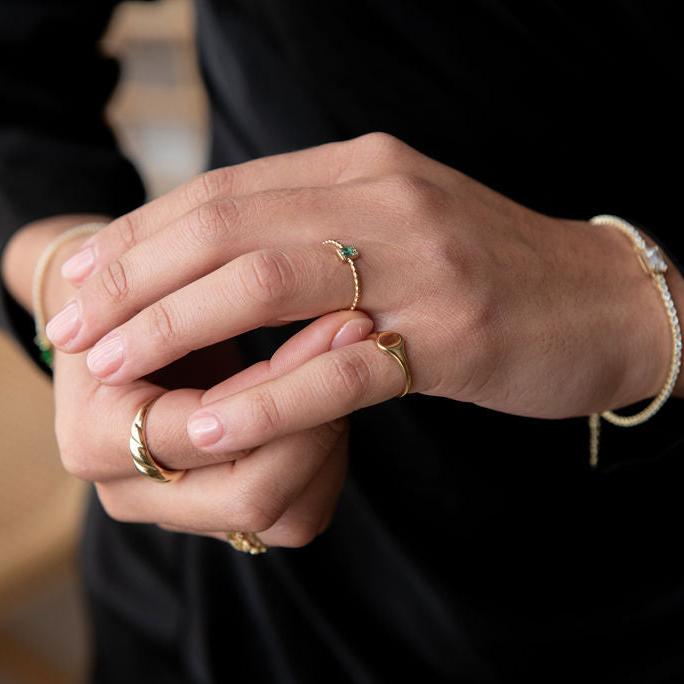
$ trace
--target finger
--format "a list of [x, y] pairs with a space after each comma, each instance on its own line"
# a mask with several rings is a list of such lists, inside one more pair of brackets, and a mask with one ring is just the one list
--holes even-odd
[[179, 480], [168, 486], [163, 486], [146, 478], [131, 478], [98, 484], [98, 493], [105, 508], [117, 521], [146, 522], [189, 527], [203, 531], [227, 530], [256, 531], [265, 530], [272, 526], [301, 494], [327, 458], [333, 446], [346, 428], [346, 422], [342, 420], [307, 431], [289, 435], [256, 450], [246, 459], [190, 470]]
[[[252, 448], [283, 435], [315, 426], [349, 414], [357, 409], [379, 403], [398, 395], [404, 387], [404, 375], [397, 361], [378, 349], [372, 338], [315, 357], [289, 373], [223, 399], [205, 405], [188, 419], [188, 431], [194, 444], [209, 451], [224, 451]], [[419, 374], [415, 379], [415, 390], [420, 392], [421, 378]]]
[[370, 334], [373, 328], [373, 321], [362, 312], [345, 310], [331, 313], [320, 317], [295, 334], [276, 350], [270, 360], [259, 362], [243, 370], [204, 392], [201, 399], [203, 404], [225, 397], [279, 376], [293, 369], [321, 353], [363, 340]]
[[334, 185], [362, 176], [377, 176], [397, 173], [410, 160], [426, 174], [434, 174], [437, 166], [400, 141], [385, 134], [371, 133], [350, 140], [328, 143], [298, 151], [269, 156], [210, 171], [202, 175], [114, 221], [85, 243], [82, 252], [64, 264], [62, 274], [73, 283], [78, 284], [100, 271], [127, 251], [183, 215], [220, 198], [240, 196], [272, 189]]
[[55, 355], [54, 370], [55, 402], [55, 426], [61, 458], [66, 470], [78, 478], [89, 481], [106, 481], [137, 476], [128, 447], [133, 419], [141, 405], [154, 397], [158, 397], [149, 411], [146, 422], [146, 439], [151, 453], [162, 466], [171, 469], [206, 466], [230, 458], [239, 458], [245, 453], [210, 455], [197, 448], [189, 439], [186, 428], [187, 417], [201, 406], [202, 390], [183, 389], [166, 392], [160, 387], [146, 381], [140, 381], [121, 387], [111, 387], [94, 382], [85, 364], [85, 354], [69, 355], [58, 351]]
[[318, 472], [303, 492], [276, 522], [266, 530], [259, 532], [259, 537], [268, 547], [301, 547], [311, 542], [329, 526], [334, 514], [347, 472], [347, 434], [337, 441]]
[[[59, 312], [47, 322], [46, 334], [55, 346], [69, 352], [78, 352], [94, 344], [99, 338], [143, 309], [157, 302], [165, 296], [219, 269], [235, 258], [257, 250], [300, 249], [318, 245], [329, 236], [338, 237], [339, 216], [348, 214], [352, 206], [358, 205], [358, 191], [353, 184], [333, 191], [327, 188], [301, 188], [285, 192], [281, 190], [225, 200], [211, 206], [203, 205], [129, 250], [113, 261], [95, 278], [90, 279]], [[322, 262], [329, 266], [337, 265], [328, 260], [337, 257], [332, 246], [326, 245], [327, 258]], [[347, 291], [352, 287], [351, 276], [347, 273]], [[350, 294], [344, 303], [353, 301]], [[258, 297], [270, 294], [257, 292]]]
[[90, 371], [100, 380], [109, 384], [124, 384], [165, 366], [195, 349], [202, 348], [262, 326], [277, 317], [282, 320], [306, 320], [349, 305], [353, 297], [353, 278], [347, 264], [341, 263], [331, 246], [318, 243], [303, 247], [252, 252], [233, 260], [226, 265], [154, 303], [101, 339], [88, 354], [87, 360]]
[[[186, 428], [187, 418], [201, 406], [204, 394], [201, 390], [182, 389], [166, 392], [161, 388], [143, 380], [120, 387], [103, 385], [92, 379], [85, 366], [84, 354], [72, 355], [57, 352], [55, 385], [61, 391], [56, 400], [58, 419], [67, 420], [62, 432], [66, 436], [62, 457], [68, 471], [82, 479], [102, 482], [140, 476], [135, 469], [128, 448], [132, 421], [139, 407], [149, 399], [158, 396], [147, 414], [145, 431], [148, 448], [154, 459], [163, 467], [173, 470], [198, 468], [244, 457], [247, 451], [209, 453], [196, 447], [190, 440]], [[271, 363], [266, 362], [259, 377], [250, 377], [248, 373], [240, 374], [235, 387], [245, 388], [262, 381], [274, 378], [335, 344], [349, 344], [364, 338], [372, 328], [372, 321], [359, 312], [336, 312], [314, 322], [300, 331], [277, 350]], [[216, 386], [210, 392], [222, 397], [227, 387]], [[228, 380], [228, 392], [233, 390]], [[83, 380], [75, 385], [77, 377]]]
[[[341, 439], [312, 479], [300, 495], [271, 527], [258, 533], [260, 539], [267, 547], [301, 547], [310, 543], [329, 526], [334, 514], [347, 471], [346, 440]], [[159, 526], [168, 531], [211, 537], [227, 543], [226, 534], [228, 530], [208, 532], [185, 526], [175, 526], [163, 524]]]

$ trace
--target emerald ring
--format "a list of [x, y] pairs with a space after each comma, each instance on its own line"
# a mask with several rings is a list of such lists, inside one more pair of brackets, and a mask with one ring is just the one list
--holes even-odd
[[346, 245], [336, 240], [329, 239], [322, 242], [323, 245], [330, 244], [334, 246], [338, 257], [341, 261], [349, 264], [352, 273], [354, 286], [354, 294], [352, 303], [349, 310], [355, 310], [357, 306], [360, 294], [360, 288], [358, 272], [353, 261], [359, 257], [359, 253], [356, 247], [352, 245]]

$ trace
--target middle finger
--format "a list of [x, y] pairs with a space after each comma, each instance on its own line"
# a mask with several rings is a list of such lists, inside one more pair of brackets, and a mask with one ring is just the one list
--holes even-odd
[[209, 274], [162, 298], [101, 339], [89, 353], [87, 359], [89, 370], [99, 379], [108, 384], [127, 383], [160, 368], [192, 351], [238, 335], [274, 321], [304, 320], [350, 306], [354, 294], [353, 279], [348, 265], [340, 262], [332, 246], [319, 244], [293, 248], [260, 250], [241, 256]]

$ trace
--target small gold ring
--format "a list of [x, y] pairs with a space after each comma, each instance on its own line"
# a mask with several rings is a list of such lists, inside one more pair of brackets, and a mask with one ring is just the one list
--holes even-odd
[[157, 482], [164, 483], [176, 481], [184, 474], [186, 470], [169, 470], [164, 468], [157, 463], [151, 454], [148, 447], [145, 432], [147, 416], [152, 404], [160, 397], [158, 396], [145, 402], [138, 410], [132, 423], [129, 444], [129, 448], [136, 470], [141, 474]]
[[352, 311], [356, 309], [360, 295], [360, 285], [358, 272], [353, 261], [359, 257], [358, 249], [352, 245], [345, 245], [335, 239], [324, 240], [322, 244], [333, 244], [336, 248], [336, 252], [340, 260], [349, 264], [352, 273], [354, 286], [354, 295], [352, 303], [348, 310]]
[[405, 383], [403, 391], [396, 396], [399, 398], [405, 396], [410, 390], [412, 386], [412, 378], [405, 352], [405, 346], [403, 338], [398, 332], [387, 331], [377, 333], [376, 344], [379, 349], [396, 360], [404, 373]]
[[262, 554], [266, 552], [268, 548], [259, 538], [256, 533], [251, 532], [227, 531], [226, 537], [231, 546], [238, 551], [252, 555]]

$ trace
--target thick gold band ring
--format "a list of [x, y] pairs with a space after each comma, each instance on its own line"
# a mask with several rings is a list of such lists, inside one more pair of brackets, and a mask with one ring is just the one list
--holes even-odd
[[261, 554], [266, 552], [268, 547], [264, 544], [255, 533], [250, 532], [228, 531], [226, 535], [227, 540], [235, 550], [253, 555]]
[[410, 390], [412, 386], [412, 378], [405, 352], [405, 346], [403, 338], [398, 332], [387, 331], [377, 333], [376, 340], [376, 344], [379, 349], [390, 356], [395, 359], [403, 371], [405, 379], [405, 385], [403, 391], [396, 396], [400, 398], [406, 395]]
[[138, 410], [132, 423], [129, 447], [135, 468], [141, 474], [157, 482], [166, 483], [178, 480], [186, 472], [183, 470], [169, 470], [160, 466], [152, 456], [148, 448], [145, 433], [147, 415], [152, 405], [159, 397], [154, 397], [143, 404]]
[[359, 257], [359, 251], [353, 245], [345, 245], [335, 239], [324, 240], [322, 244], [330, 244], [335, 246], [337, 255], [341, 261], [349, 264], [353, 278], [354, 288], [354, 295], [352, 303], [348, 310], [355, 310], [357, 306], [360, 295], [360, 287], [359, 276], [353, 260]]

